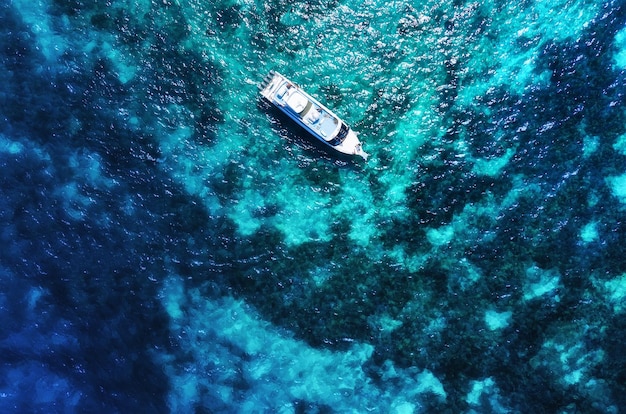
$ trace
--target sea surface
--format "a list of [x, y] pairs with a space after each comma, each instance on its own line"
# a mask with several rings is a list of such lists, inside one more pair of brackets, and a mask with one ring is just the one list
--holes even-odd
[[[626, 413], [626, 1], [574, 0], [469, 1], [287, 0], [4, 0], [0, 12], [0, 413]], [[260, 100], [257, 86], [271, 69], [280, 71], [330, 107], [358, 132], [371, 159], [340, 159], [314, 143]]]

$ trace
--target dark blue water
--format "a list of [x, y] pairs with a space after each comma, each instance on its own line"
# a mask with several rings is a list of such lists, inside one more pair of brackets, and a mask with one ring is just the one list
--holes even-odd
[[[14, 0], [0, 5], [0, 279], [0, 412], [324, 413], [328, 412], [615, 413], [626, 410], [626, 261], [623, 250], [626, 243], [626, 5], [621, 2], [558, 0], [510, 3], [349, 1], [255, 2]], [[359, 132], [370, 161], [338, 159], [312, 143], [259, 101], [256, 86], [271, 68], [285, 74], [338, 113]]]

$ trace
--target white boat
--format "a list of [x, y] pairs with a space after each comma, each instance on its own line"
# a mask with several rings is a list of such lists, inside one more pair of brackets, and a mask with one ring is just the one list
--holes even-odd
[[336, 115], [314, 98], [305, 92], [301, 88], [279, 73], [271, 70], [259, 87], [263, 97], [302, 127], [311, 135], [329, 147], [341, 153], [351, 155], [358, 155], [367, 160], [368, 154], [362, 150], [362, 144], [358, 138], [356, 133]]

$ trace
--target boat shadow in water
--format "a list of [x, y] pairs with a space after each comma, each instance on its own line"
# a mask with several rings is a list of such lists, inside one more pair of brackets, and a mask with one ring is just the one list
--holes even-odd
[[[361, 167], [366, 163], [363, 159], [352, 155], [340, 153], [333, 150], [323, 143], [311, 136], [309, 132], [303, 127], [263, 98], [258, 98], [257, 107], [267, 115], [271, 125], [272, 131], [285, 142], [284, 147], [287, 152], [295, 156], [309, 158], [309, 163], [321, 159], [329, 162], [341, 167]], [[303, 150], [302, 156], [294, 154], [294, 148], [299, 148]]]

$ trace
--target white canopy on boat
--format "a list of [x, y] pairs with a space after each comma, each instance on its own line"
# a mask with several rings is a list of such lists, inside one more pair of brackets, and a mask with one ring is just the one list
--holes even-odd
[[293, 91], [287, 99], [287, 104], [297, 113], [301, 113], [306, 107], [308, 103], [309, 105], [309, 100], [303, 95], [297, 91]]

